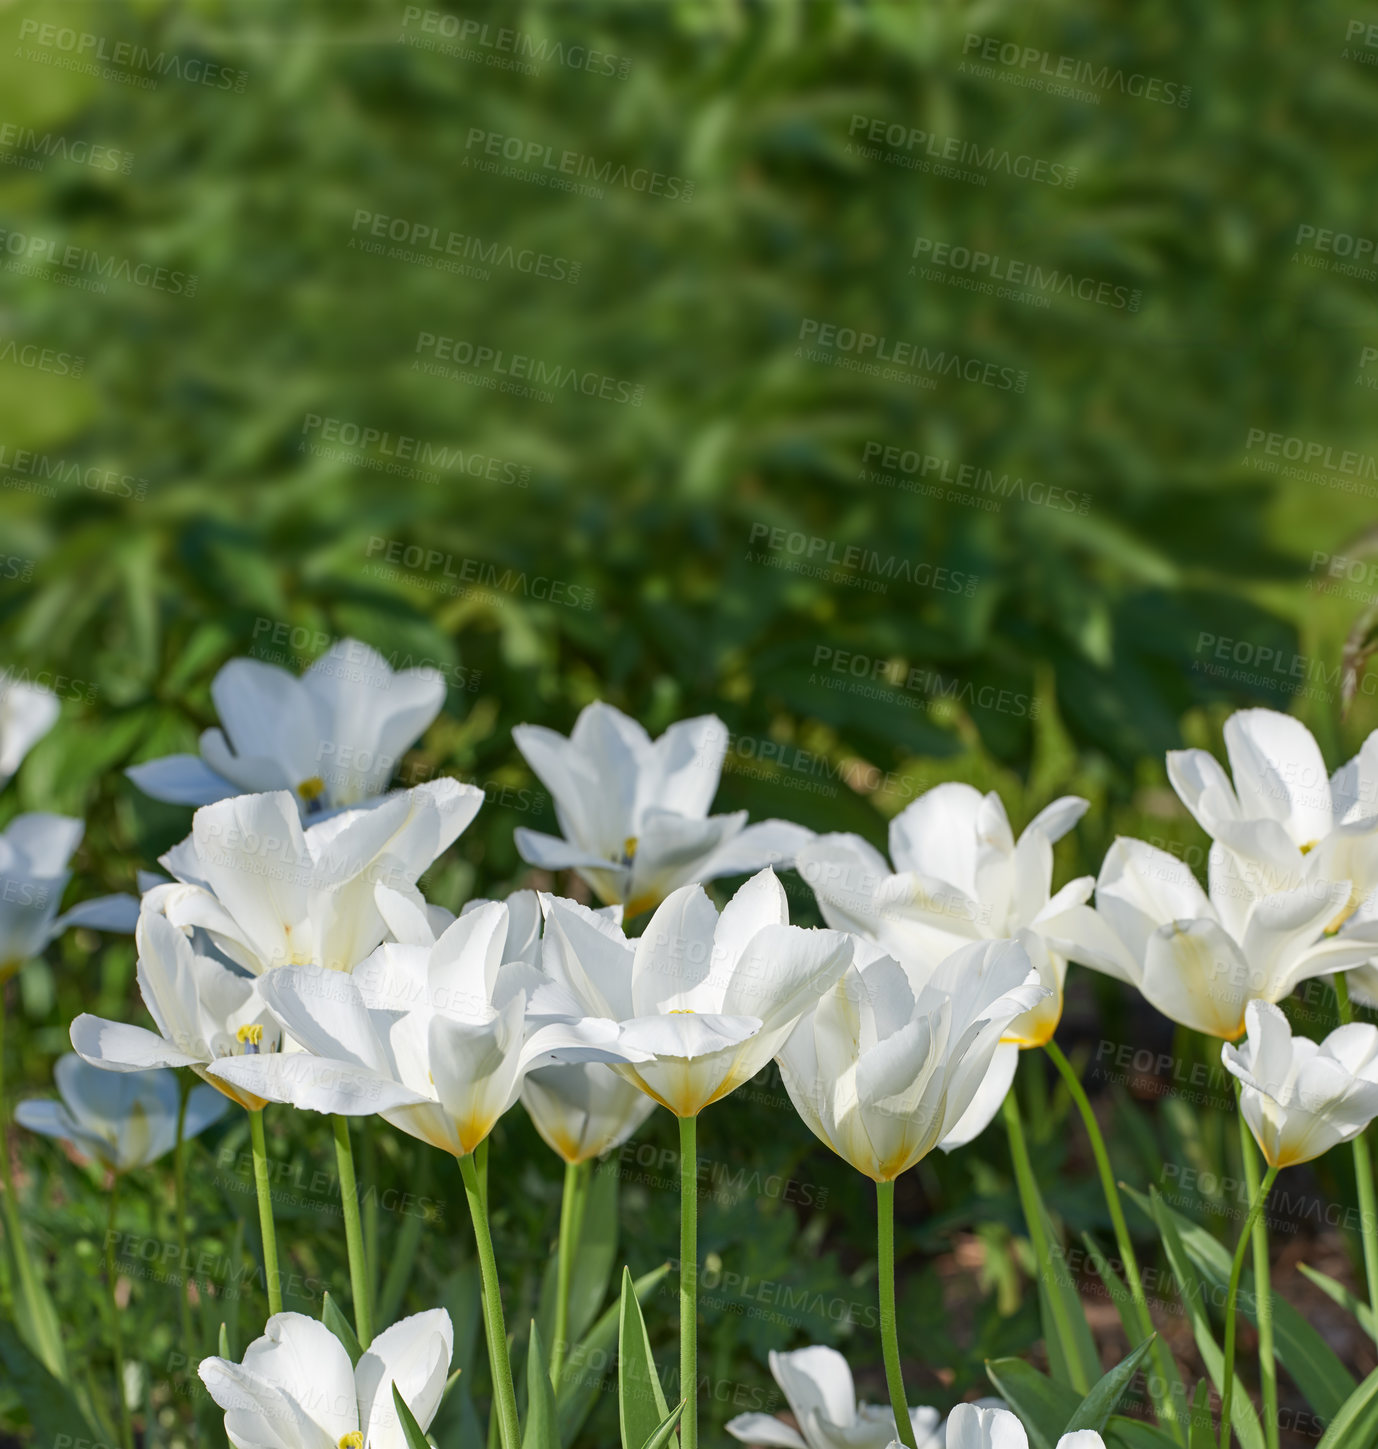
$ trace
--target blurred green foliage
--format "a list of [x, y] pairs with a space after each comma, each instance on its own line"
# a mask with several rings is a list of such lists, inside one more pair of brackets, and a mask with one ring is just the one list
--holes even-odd
[[[125, 764], [190, 746], [213, 717], [207, 686], [225, 659], [252, 652], [298, 671], [338, 636], [360, 636], [399, 663], [438, 661], [454, 687], [409, 768], [485, 783], [494, 799], [426, 885], [447, 906], [523, 881], [512, 826], [554, 821], [509, 738], [524, 719], [566, 730], [587, 700], [607, 697], [657, 731], [675, 718], [712, 710], [734, 731], [719, 806], [882, 838], [886, 819], [941, 778], [1001, 789], [1018, 826], [1058, 792], [1086, 793], [1096, 807], [1059, 854], [1059, 879], [1093, 870], [1117, 830], [1200, 852], [1200, 835], [1164, 792], [1161, 753], [1184, 740], [1213, 745], [1226, 707], [1253, 701], [1301, 713], [1338, 764], [1378, 721], [1371, 693], [1339, 719], [1338, 644], [1373, 587], [1329, 566], [1371, 518], [1376, 275], [1297, 242], [1302, 226], [1363, 235], [1377, 97], [1346, 6], [1052, 5], [703, 0], [634, 4], [211, 0], [21, 0], [1, 11], [0, 192], [1, 665], [58, 680], [65, 716], [10, 787], [4, 809], [58, 809], [89, 820], [75, 895], [125, 887], [187, 828], [188, 812], [143, 800], [120, 774]], [[706, 1118], [704, 1150], [829, 1186], [819, 1212], [760, 1196], [704, 1212], [703, 1244], [733, 1272], [870, 1301], [870, 1201], [778, 1106], [742, 1098]], [[1002, 1259], [1019, 1224], [1002, 1141], [994, 1133], [956, 1159], [925, 1163], [902, 1196], [914, 1318], [935, 1324], [944, 1292], [932, 1263], [955, 1231], [977, 1232], [989, 1250], [974, 1319], [957, 1335], [912, 1333], [916, 1385], [936, 1403], [971, 1390], [986, 1355], [1024, 1350], [1038, 1330]], [[66, 940], [21, 978], [25, 1030], [9, 1074], [41, 1087], [74, 1012], [135, 1013], [130, 944]], [[559, 1186], [525, 1121], [510, 1119], [494, 1147], [500, 1241], [521, 1303], [547, 1252]], [[100, 1207], [48, 1147], [22, 1144], [68, 1323], [95, 1268]], [[767, 1349], [829, 1338], [855, 1343], [858, 1373], [877, 1396], [873, 1336], [828, 1318], [784, 1325], [706, 1301], [704, 1364], [765, 1391]], [[977, 362], [976, 377], [1028, 376], [1018, 390], [898, 362], [886, 377], [808, 355], [827, 325]], [[1044, 286], [973, 287], [985, 274], [927, 267], [941, 243], [1140, 295], [1135, 310]], [[431, 1165], [448, 1214], [406, 1301], [421, 1307], [469, 1250], [450, 1165]], [[166, 1371], [172, 1299], [142, 1280], [133, 1291], [172, 1433], [193, 1388]], [[673, 1195], [624, 1186], [634, 1272], [674, 1249]], [[1060, 1105], [1042, 1127], [1050, 1204], [1084, 1227], [1099, 1206], [1061, 1166]], [[1063, 59], [1161, 82], [1154, 100], [1091, 77], [1078, 100], [1033, 84]], [[475, 382], [435, 375], [425, 334], [502, 353]], [[247, 1202], [197, 1173], [198, 1214], [210, 1241], [228, 1242]], [[500, 390], [519, 355], [578, 373], [547, 400]], [[423, 1149], [380, 1132], [376, 1170], [414, 1181]], [[1332, 451], [1295, 468], [1259, 440], [1271, 433]], [[1095, 984], [1106, 1033], [1134, 1041], [1118, 992]], [[287, 1235], [342, 1283], [343, 1244]], [[329, 1159], [322, 1133], [293, 1124], [290, 1160]], [[822, 579], [789, 569], [797, 548], [838, 558]], [[1139, 1177], [1154, 1169], [1129, 1130], [1112, 1140]], [[1094, 1021], [1090, 985], [1080, 985], [1069, 1024]], [[642, 171], [675, 178], [682, 200], [654, 194]], [[673, 1320], [668, 1300], [649, 1315], [654, 1336]], [[744, 1407], [713, 1399], [709, 1425]], [[930, 587], [891, 576], [902, 561]]]

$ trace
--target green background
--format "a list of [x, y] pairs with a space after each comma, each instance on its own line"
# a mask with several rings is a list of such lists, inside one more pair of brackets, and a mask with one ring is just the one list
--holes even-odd
[[[1213, 746], [1228, 707], [1255, 702], [1301, 714], [1338, 765], [1378, 722], [1368, 691], [1341, 718], [1340, 645], [1374, 593], [1361, 543], [1378, 491], [1374, 469], [1378, 267], [1350, 276], [1297, 236], [1303, 226], [1370, 239], [1376, 48], [1350, 37], [1352, 6], [831, 4], [827, 2], [476, 5], [53, 3], [0, 9], [0, 205], [0, 609], [4, 666], [60, 681], [65, 713], [6, 793], [4, 809], [56, 809], [89, 821], [73, 896], [126, 887], [187, 829], [188, 812], [144, 800], [120, 774], [126, 764], [190, 746], [213, 717], [207, 685], [225, 659], [252, 652], [298, 671], [337, 637], [361, 637], [401, 664], [438, 661], [453, 687], [409, 768], [484, 783], [495, 797], [426, 886], [446, 906], [529, 880], [511, 844], [514, 825], [553, 829], [553, 814], [510, 742], [516, 722], [568, 728], [589, 699], [610, 699], [657, 732], [679, 716], [717, 712], [733, 733], [718, 805], [884, 840], [885, 821], [931, 783], [959, 777], [1001, 791], [1017, 828], [1059, 792], [1085, 793], [1095, 808], [1059, 853], [1059, 880], [1094, 870], [1116, 831], [1174, 844], [1199, 863], [1202, 838], [1165, 788], [1161, 753], [1186, 741]], [[984, 1355], [1029, 1348], [1038, 1323], [1010, 1236], [1021, 1228], [998, 1131], [953, 1160], [927, 1164], [900, 1186], [912, 1391], [943, 1405], [979, 1385]], [[703, 1242], [732, 1272], [872, 1300], [869, 1196], [779, 1108], [778, 1083], [705, 1119], [704, 1153], [828, 1188], [821, 1212], [757, 1193], [704, 1216]], [[77, 936], [23, 973], [9, 1076], [43, 1090], [76, 1010], [135, 1015], [131, 946]], [[65, 1322], [99, 1365], [95, 1259], [103, 1199], [54, 1148], [18, 1143]], [[709, 1302], [703, 1356], [714, 1375], [765, 1392], [767, 1349], [840, 1341], [872, 1399], [880, 1392], [875, 1334], [818, 1314], [784, 1326]], [[555, 1172], [518, 1112], [494, 1147], [511, 1165], [500, 1244], [522, 1303], [546, 1255], [559, 1193]], [[549, 401], [424, 372], [423, 332], [627, 384], [635, 403], [558, 385]], [[396, 1134], [378, 1134], [378, 1181], [424, 1180], [447, 1205], [445, 1231], [425, 1240], [404, 1302], [428, 1307], [469, 1249], [457, 1175]], [[915, 273], [919, 237], [1139, 296], [1135, 310], [1027, 285], [1046, 307]], [[809, 324], [830, 324], [1027, 377], [1021, 391], [904, 366], [881, 377], [810, 355]], [[133, 1303], [166, 1442], [185, 1431], [196, 1395], [169, 1365], [172, 1290], [136, 1280]], [[1029, 1063], [1050, 1199], [1079, 1226], [1097, 1227], [1098, 1202]], [[494, 259], [475, 276], [361, 246], [380, 215], [439, 239], [472, 237]], [[1171, 1100], [1111, 1139], [1138, 1182], [1188, 1155]], [[1118, 993], [1075, 972], [1068, 1045], [1141, 1039]], [[674, 1195], [624, 1181], [634, 1270], [674, 1249]], [[929, 493], [873, 458], [879, 444], [1009, 480], [996, 495], [958, 482]], [[413, 440], [435, 466], [327, 442], [315, 418]], [[218, 1190], [200, 1176], [206, 1232], [228, 1242], [248, 1198]], [[327, 1160], [326, 1139], [280, 1122], [274, 1147], [289, 1164]], [[565, 152], [609, 177], [589, 196], [547, 185]], [[70, 284], [90, 273], [30, 260], [71, 248], [115, 272], [101, 292]], [[1093, 73], [1077, 99], [1030, 86], [1066, 58]], [[144, 57], [89, 76], [64, 65], [126, 42]], [[534, 74], [493, 64], [504, 26], [536, 55]], [[693, 185], [679, 201], [617, 181], [646, 169]], [[821, 579], [787, 569], [801, 538], [838, 560]], [[1256, 442], [1270, 433], [1329, 457], [1294, 468]], [[119, 277], [143, 264], [197, 279], [177, 292]], [[491, 137], [519, 139], [514, 175], [483, 170]], [[506, 249], [558, 258], [566, 281], [522, 270]], [[109, 148], [96, 165], [49, 153], [63, 138]], [[320, 1233], [320, 1270], [342, 1285], [343, 1246]], [[1115, 76], [1154, 78], [1159, 100], [1121, 90]], [[25, 366], [28, 345], [83, 362]], [[385, 1257], [404, 1216], [379, 1214]], [[708, 1427], [746, 1406], [713, 1398]], [[1005, 65], [1002, 42], [1045, 58]], [[663, 1347], [674, 1304], [651, 1321]], [[198, 85], [187, 61], [221, 67]]]

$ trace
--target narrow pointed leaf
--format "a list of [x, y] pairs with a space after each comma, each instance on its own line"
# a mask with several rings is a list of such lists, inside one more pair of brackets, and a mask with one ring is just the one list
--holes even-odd
[[1021, 1359], [1003, 1358], [986, 1362], [987, 1375], [996, 1391], [1024, 1423], [1028, 1433], [1031, 1449], [1054, 1449], [1064, 1426], [1079, 1407], [1080, 1399], [1074, 1391], [1042, 1374]]
[[1344, 1403], [1319, 1442], [1318, 1449], [1356, 1449], [1378, 1443], [1378, 1368], [1369, 1374]]
[[349, 1354], [352, 1363], [357, 1365], [363, 1351], [353, 1328], [348, 1319], [328, 1291], [323, 1296], [321, 1320], [341, 1342]]
[[392, 1387], [393, 1400], [408, 1449], [431, 1449], [430, 1444], [411, 1411], [394, 1383]]
[[1117, 1405], [1140, 1363], [1151, 1350], [1157, 1337], [1155, 1333], [1136, 1347], [1096, 1383], [1064, 1426], [1062, 1432], [1069, 1433], [1079, 1430], [1101, 1430]]
[[635, 1449], [653, 1437], [669, 1413], [659, 1381], [637, 1296], [629, 1271], [624, 1267], [620, 1308], [618, 1347], [618, 1396], [622, 1449]]
[[1299, 1271], [1329, 1297], [1353, 1316], [1370, 1338], [1378, 1339], [1371, 1306], [1361, 1300], [1346, 1287], [1331, 1277], [1305, 1264], [1298, 1264]]
[[554, 1394], [550, 1381], [546, 1355], [538, 1326], [534, 1319], [531, 1325], [530, 1345], [527, 1358], [527, 1398], [526, 1419], [523, 1429], [521, 1449], [560, 1449]]
[[686, 1406], [686, 1401], [682, 1399], [640, 1449], [661, 1449], [670, 1440]]

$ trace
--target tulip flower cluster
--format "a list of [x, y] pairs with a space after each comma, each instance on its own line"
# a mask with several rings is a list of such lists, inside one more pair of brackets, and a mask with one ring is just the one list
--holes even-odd
[[[1231, 1265], [1220, 1376], [1220, 1446], [1229, 1449], [1234, 1405], [1236, 1310], [1246, 1249], [1252, 1243], [1265, 1419], [1277, 1423], [1266, 1237], [1253, 1230], [1277, 1173], [1348, 1142], [1356, 1153], [1370, 1290], [1378, 1313], [1378, 1253], [1365, 1129], [1378, 1113], [1378, 1028], [1351, 1020], [1350, 999], [1378, 1005], [1378, 737], [1331, 777], [1301, 724], [1264, 710], [1234, 715], [1224, 730], [1232, 776], [1200, 750], [1169, 755], [1168, 773], [1185, 806], [1212, 838], [1206, 888], [1179, 859], [1138, 840], [1115, 840], [1099, 873], [1054, 887], [1054, 848], [1089, 808], [1075, 796], [1054, 800], [1017, 837], [999, 797], [956, 783], [930, 789], [891, 822], [888, 860], [862, 838], [711, 813], [728, 737], [716, 718], [681, 721], [656, 740], [608, 704], [588, 705], [566, 738], [540, 725], [518, 727], [513, 741], [553, 798], [561, 836], [517, 830], [516, 846], [546, 888], [565, 876], [583, 900], [545, 889], [468, 902], [457, 916], [425, 899], [418, 882], [477, 816], [483, 792], [448, 778], [389, 791], [396, 765], [441, 711], [445, 690], [426, 670], [395, 673], [369, 648], [347, 640], [297, 678], [254, 660], [227, 663], [211, 686], [221, 725], [202, 734], [199, 753], [144, 762], [128, 773], [152, 797], [199, 808], [140, 896], [84, 902], [58, 914], [82, 825], [56, 816], [20, 815], [0, 837], [0, 982], [70, 924], [134, 931], [142, 1015], [136, 1022], [78, 1015], [55, 1075], [60, 1099], [21, 1102], [15, 1120], [100, 1166], [113, 1185], [174, 1150], [180, 1171], [184, 1143], [235, 1108], [249, 1115], [269, 1319], [238, 1363], [223, 1352], [199, 1367], [232, 1444], [290, 1449], [417, 1449], [445, 1396], [456, 1335], [446, 1311], [430, 1309], [376, 1331], [351, 1138], [376, 1119], [457, 1161], [472, 1222], [493, 1395], [494, 1441], [504, 1449], [557, 1449], [554, 1413], [569, 1346], [574, 1243], [594, 1161], [630, 1139], [659, 1105], [676, 1118], [680, 1149], [680, 1405], [666, 1404], [650, 1359], [638, 1359], [639, 1304], [623, 1290], [622, 1362], [645, 1368], [650, 1383], [619, 1390], [624, 1449], [698, 1446], [698, 1119], [773, 1061], [805, 1129], [875, 1186], [880, 1344], [889, 1403], [859, 1404], [847, 1362], [824, 1345], [769, 1356], [794, 1424], [753, 1412], [727, 1425], [742, 1442], [796, 1449], [1009, 1449], [1029, 1443], [1096, 1449], [1119, 1395], [1145, 1354], [1163, 1442], [1186, 1445], [1188, 1413], [1170, 1390], [1178, 1371], [1156, 1334], [1103, 1133], [1075, 1069], [1055, 1040], [1073, 962], [1124, 982], [1178, 1026], [1216, 1039], [1235, 1080], [1252, 1212]], [[941, 1413], [907, 1401], [893, 1270], [895, 1181], [935, 1151], [958, 1151], [1003, 1114], [1030, 1239], [1045, 1271], [1058, 1262], [1012, 1086], [1022, 1052], [1049, 1056], [1081, 1114], [1119, 1249], [1118, 1300], [1134, 1352], [1104, 1379], [1078, 1358], [1067, 1296], [1046, 1283], [1045, 1336], [1061, 1381], [1028, 1398], [991, 1368], [999, 1397]], [[490, 1213], [507, 1175], [488, 1176], [489, 1137], [520, 1102], [565, 1174], [552, 1342], [530, 1375], [522, 1424]], [[263, 1118], [271, 1108], [331, 1119], [349, 1266], [353, 1322], [323, 1323], [283, 1309]], [[56, 701], [0, 682], [0, 775], [7, 779], [56, 716]], [[1333, 977], [1342, 1023], [1322, 1042], [1294, 1035], [1281, 1005], [1302, 981]], [[825, 926], [795, 924], [777, 871], [794, 867], [812, 890]], [[6, 1236], [23, 1244], [6, 1160]], [[703, 886], [728, 875], [748, 877], [721, 905]], [[10, 883], [32, 888], [33, 902], [11, 904]]]

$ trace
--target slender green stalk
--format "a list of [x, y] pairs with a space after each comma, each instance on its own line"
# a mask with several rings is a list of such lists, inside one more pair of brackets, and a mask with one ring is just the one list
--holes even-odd
[[114, 1245], [117, 1240], [116, 1217], [120, 1179], [117, 1173], [113, 1178], [109, 1197], [105, 1251], [105, 1261], [110, 1310], [110, 1329], [115, 1375], [116, 1393], [120, 1415], [121, 1437], [125, 1449], [134, 1449], [134, 1432], [125, 1386], [124, 1359], [120, 1326], [121, 1311], [118, 1303]]
[[[1040, 1265], [1051, 1261], [1051, 1252], [1039, 1206], [1036, 1185], [1015, 1093], [1012, 1088], [1006, 1095], [1003, 1110], [1020, 1201], [1037, 1261]], [[1072, 1327], [1066, 1316], [1066, 1307], [1062, 1294], [1052, 1291], [1050, 1286], [1046, 1299], [1061, 1341], [1069, 1344], [1074, 1341]], [[1069, 1355], [1068, 1370], [1073, 1380], [1072, 1386], [1080, 1395], [1089, 1392], [1090, 1386], [1082, 1367], [1074, 1355]]]
[[[1110, 1214], [1126, 1282], [1132, 1299], [1141, 1341], [1151, 1337], [1154, 1329], [1140, 1271], [1105, 1142], [1088, 1097], [1070, 1062], [1056, 1042], [1050, 1038], [1045, 1044], [1045, 1050], [1061, 1075], [1081, 1115], [1096, 1163], [1106, 1203]], [[1148, 1376], [1150, 1392], [1160, 1421], [1166, 1424], [1180, 1443], [1182, 1438], [1177, 1419], [1177, 1408], [1170, 1391], [1170, 1351], [1159, 1336], [1152, 1351], [1160, 1366], [1160, 1374]]]
[[[1378, 1204], [1375, 1200], [1375, 1184], [1371, 1152], [1366, 1131], [1356, 1137], [1352, 1144], [1360, 1219], [1360, 1227], [1370, 1305], [1373, 1310], [1375, 1323], [1378, 1323]], [[1332, 979], [1337, 998], [1339, 1020], [1342, 1025], [1352, 1022], [1353, 1015], [1344, 973], [1336, 973]]]
[[351, 1282], [356, 1334], [361, 1347], [367, 1348], [372, 1341], [372, 1303], [361, 1228], [359, 1203], [348, 1118], [342, 1115], [333, 1115], [332, 1120], [341, 1200], [345, 1224], [347, 1253]]
[[1259, 1188], [1253, 1195], [1250, 1210], [1234, 1254], [1228, 1286], [1225, 1311], [1225, 1337], [1223, 1357], [1224, 1364], [1221, 1397], [1220, 1449], [1230, 1449], [1231, 1437], [1230, 1423], [1234, 1382], [1234, 1369], [1238, 1290], [1246, 1249], [1251, 1241], [1255, 1225], [1260, 1222], [1262, 1210], [1279, 1170], [1270, 1166]]
[[481, 1276], [483, 1308], [496, 1413], [502, 1449], [520, 1449], [520, 1433], [508, 1346], [495, 1258], [490, 1234], [483, 1186], [472, 1153], [458, 1158], [474, 1229]]
[[198, 1356], [193, 1332], [189, 1291], [189, 1257], [186, 1227], [185, 1194], [185, 1161], [187, 1146], [185, 1135], [185, 1119], [192, 1083], [192, 1079], [182, 1081], [174, 1156], [174, 1206], [181, 1278], [179, 1293], [182, 1340], [188, 1362], [195, 1362]]
[[697, 1181], [696, 1116], [679, 1117], [680, 1175], [680, 1392], [686, 1403], [680, 1423], [680, 1449], [697, 1449], [698, 1403], [697, 1340]]
[[252, 1150], [263, 1252], [265, 1280], [270, 1316], [282, 1312], [281, 1281], [278, 1264], [277, 1244], [273, 1216], [267, 1152], [262, 1109], [249, 1112]]
[[880, 1330], [886, 1381], [899, 1439], [909, 1449], [916, 1449], [916, 1440], [903, 1383], [897, 1336], [894, 1260], [894, 1184], [892, 1180], [876, 1182]]
[[[1259, 1360], [1264, 1412], [1263, 1425], [1268, 1449], [1278, 1449], [1279, 1437], [1277, 1406], [1278, 1395], [1272, 1314], [1269, 1254], [1266, 1223], [1260, 1214], [1253, 1223], [1252, 1238], [1256, 1315], [1259, 1338]], [[1238, 1116], [1244, 1176], [1251, 1202], [1258, 1193], [1260, 1171], [1250, 1130], [1241, 1111]], [[1241, 1085], [1236, 1078], [1236, 1097]]]
[[584, 1189], [587, 1178], [586, 1164], [566, 1163], [564, 1179], [558, 1241], [554, 1341], [552, 1346], [550, 1372], [552, 1387], [558, 1389], [567, 1348], [570, 1292], [575, 1254], [581, 1225]]

